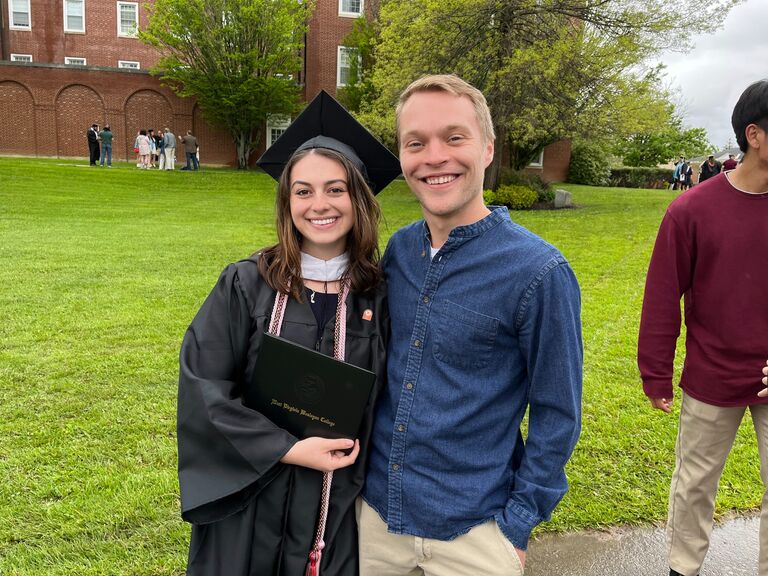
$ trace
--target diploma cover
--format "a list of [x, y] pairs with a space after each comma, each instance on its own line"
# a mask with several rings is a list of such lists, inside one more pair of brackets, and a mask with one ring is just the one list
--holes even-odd
[[357, 438], [360, 425], [376, 377], [373, 372], [336, 359], [290, 341], [265, 333], [256, 363], [253, 380], [244, 390], [243, 404], [261, 413], [274, 423], [300, 439], [315, 436], [330, 438]]

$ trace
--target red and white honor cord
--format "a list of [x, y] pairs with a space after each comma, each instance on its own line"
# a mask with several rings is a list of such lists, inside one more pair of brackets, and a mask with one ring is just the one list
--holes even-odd
[[[318, 521], [313, 547], [310, 553], [305, 576], [320, 576], [320, 564], [322, 557], [322, 552], [325, 546], [324, 537], [330, 500], [330, 495], [333, 477], [333, 471], [323, 473], [321, 500]], [[341, 288], [338, 298], [334, 337], [334, 358], [345, 361], [346, 323], [346, 302], [349, 291], [349, 281], [345, 279], [341, 283]], [[281, 329], [288, 297], [288, 293], [278, 293], [275, 300], [269, 327], [269, 333], [278, 337]]]

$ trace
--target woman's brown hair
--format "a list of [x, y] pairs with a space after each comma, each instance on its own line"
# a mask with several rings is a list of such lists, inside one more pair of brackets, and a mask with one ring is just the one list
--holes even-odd
[[310, 154], [314, 153], [339, 162], [347, 174], [347, 187], [354, 213], [354, 222], [346, 240], [346, 248], [349, 253], [349, 267], [345, 276], [350, 282], [351, 292], [366, 293], [376, 287], [381, 282], [381, 272], [378, 265], [380, 254], [378, 244], [378, 226], [381, 215], [380, 209], [371, 189], [361, 173], [347, 157], [337, 151], [324, 148], [313, 148], [296, 152], [287, 163], [279, 180], [276, 201], [276, 226], [278, 243], [262, 250], [258, 262], [260, 273], [270, 287], [279, 292], [288, 293], [298, 300], [302, 299], [303, 286], [301, 270], [301, 235], [293, 223], [290, 206], [292, 168], [299, 160]]

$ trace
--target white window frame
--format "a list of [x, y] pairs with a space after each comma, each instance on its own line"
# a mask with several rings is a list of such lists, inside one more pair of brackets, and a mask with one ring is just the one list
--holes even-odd
[[[136, 2], [130, 2], [118, 1], [116, 11], [117, 9], [117, 33], [118, 37], [136, 38], [138, 34], [139, 18], [139, 4]], [[121, 6], [131, 6], [135, 8], [135, 28], [133, 33], [125, 33], [121, 28]]]
[[[65, 65], [80, 66], [87, 66], [87, 61], [85, 57], [66, 57], [65, 55], [64, 61]], [[81, 63], [79, 61], [83, 61]], [[72, 62], [75, 61], [79, 62]]]
[[283, 132], [287, 129], [291, 122], [290, 116], [284, 115], [270, 115], [267, 120], [266, 127], [266, 149], [270, 148], [276, 140], [272, 140], [272, 130], [282, 130]]
[[24, 54], [10, 53], [10, 61], [15, 62], [24, 62], [29, 63], [33, 62], [33, 56], [30, 54]]
[[[86, 31], [86, 0], [63, 0], [63, 6], [64, 20], [63, 24], [65, 33], [79, 33], [84, 34]], [[68, 1], [82, 1], [82, 29], [72, 29], [68, 28]]]
[[[357, 53], [358, 63], [360, 60], [360, 56], [358, 50], [354, 48], [343, 46], [337, 46], [337, 87], [343, 87], [347, 85], [346, 83], [342, 83], [341, 73], [342, 71], [342, 53], [347, 54], [347, 58], [349, 58], [349, 53]], [[350, 68], [348, 65], [348, 69]]]
[[123, 69], [130, 69], [135, 70], [140, 69], [140, 62], [136, 61], [130, 61], [118, 60], [118, 68]]
[[26, 8], [27, 18], [29, 22], [29, 25], [18, 25], [14, 24], [14, 10], [13, 8], [14, 0], [8, 0], [9, 26], [10, 30], [31, 30], [31, 13], [30, 0], [26, 0]]
[[534, 168], [543, 168], [544, 158], [544, 149], [542, 149], [539, 154], [535, 159], [530, 162], [528, 166]]
[[344, 17], [358, 18], [364, 14], [365, 7], [364, 4], [365, 0], [360, 0], [360, 12], [355, 12], [347, 11], [343, 8], [345, 0], [339, 0], [339, 8], [338, 12], [339, 16]]

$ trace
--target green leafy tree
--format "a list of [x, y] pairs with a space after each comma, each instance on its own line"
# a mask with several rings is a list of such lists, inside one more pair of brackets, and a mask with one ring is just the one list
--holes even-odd
[[362, 16], [354, 22], [352, 30], [343, 40], [343, 45], [356, 51], [357, 58], [352, 58], [350, 63], [349, 78], [347, 85], [337, 89], [337, 98], [347, 109], [354, 113], [359, 112], [363, 102], [375, 100], [376, 94], [371, 73], [375, 65], [375, 51], [379, 37], [378, 21]]
[[654, 167], [660, 164], [665, 164], [682, 155], [687, 158], [706, 155], [714, 149], [709, 142], [705, 128], [685, 128], [679, 118], [675, 117], [670, 109], [667, 122], [662, 121], [658, 123], [654, 129], [634, 134], [627, 138], [619, 141], [614, 150], [617, 155], [623, 158], [623, 165], [637, 167]]
[[[513, 167], [524, 167], [545, 145], [566, 137], [595, 135], [600, 136], [635, 133], [648, 123], [664, 101], [664, 95], [657, 92], [657, 70], [642, 71], [641, 63], [664, 48], [686, 46], [692, 33], [714, 30], [739, 0], [713, 0], [699, 7], [700, 0], [483, 0], [383, 0], [380, 15], [380, 33], [373, 72], [373, 100], [361, 104], [362, 117], [376, 131], [385, 117], [390, 122], [396, 97], [411, 80], [428, 73], [455, 73], [482, 90], [490, 105], [497, 135], [496, 156], [486, 176], [486, 187], [497, 188], [504, 144]], [[680, 19], [679, 14], [696, 12], [697, 19]], [[379, 134], [385, 141], [392, 138], [391, 130]]]
[[138, 34], [144, 42], [156, 47], [162, 56], [151, 72], [162, 77], [163, 82], [180, 95], [196, 97], [205, 119], [230, 131], [236, 145], [239, 168], [247, 168], [250, 155], [261, 140], [264, 125], [270, 115], [287, 115], [296, 111], [300, 102], [300, 89], [292, 77], [302, 66], [300, 55], [307, 26], [314, 7], [314, 0], [158, 0], [147, 6], [150, 14], [148, 27]]

